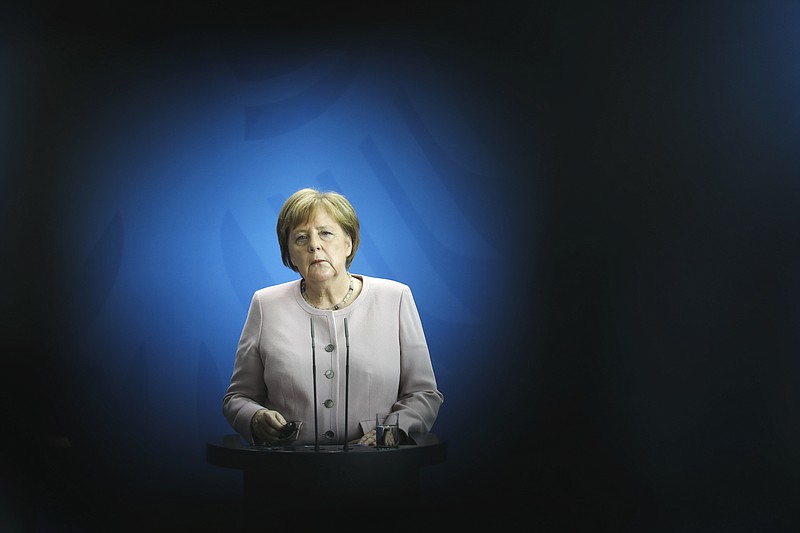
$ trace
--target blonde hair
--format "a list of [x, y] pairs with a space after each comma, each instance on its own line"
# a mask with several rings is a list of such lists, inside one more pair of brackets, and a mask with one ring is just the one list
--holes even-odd
[[325, 209], [328, 214], [333, 217], [351, 239], [352, 246], [351, 251], [346, 260], [346, 268], [349, 268], [358, 248], [360, 241], [360, 224], [354, 209], [348, 200], [342, 195], [334, 191], [324, 192], [310, 188], [304, 188], [293, 193], [284, 203], [278, 216], [276, 230], [283, 263], [293, 271], [298, 272], [297, 267], [292, 264], [289, 251], [289, 235], [293, 228], [308, 221], [317, 208]]

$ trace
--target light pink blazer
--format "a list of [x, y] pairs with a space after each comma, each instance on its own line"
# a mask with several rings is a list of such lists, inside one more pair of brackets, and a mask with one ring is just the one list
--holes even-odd
[[255, 291], [239, 342], [230, 384], [223, 401], [223, 413], [233, 428], [251, 442], [250, 421], [255, 412], [264, 407], [279, 411], [287, 421], [300, 420], [303, 424], [297, 443], [314, 443], [314, 399], [310, 319], [314, 320], [319, 440], [320, 444], [339, 444], [344, 443], [346, 342], [343, 319], [347, 317], [350, 349], [349, 407], [347, 437], [351, 441], [374, 427], [376, 412], [399, 411], [399, 426], [406, 432], [431, 430], [444, 397], [438, 390], [423, 329], [409, 286], [391, 280], [359, 276], [363, 281], [362, 292], [352, 304], [338, 311], [324, 311], [311, 307], [301, 295], [299, 280]]

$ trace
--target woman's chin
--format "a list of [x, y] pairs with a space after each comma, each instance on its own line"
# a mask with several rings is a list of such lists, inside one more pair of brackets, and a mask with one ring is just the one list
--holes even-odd
[[323, 283], [330, 280], [335, 277], [335, 273], [330, 267], [324, 268], [318, 268], [312, 267], [308, 272], [305, 278], [306, 282], [317, 283]]

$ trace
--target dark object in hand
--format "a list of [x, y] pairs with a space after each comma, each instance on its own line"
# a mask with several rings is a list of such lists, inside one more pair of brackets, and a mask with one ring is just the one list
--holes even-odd
[[283, 441], [286, 440], [293, 440], [297, 438], [302, 422], [298, 421], [290, 421], [279, 430], [279, 440]]

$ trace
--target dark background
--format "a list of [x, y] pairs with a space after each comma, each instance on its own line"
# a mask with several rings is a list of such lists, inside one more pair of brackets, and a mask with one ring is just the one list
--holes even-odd
[[56, 357], [65, 350], [63, 331], [52, 319], [64, 286], [54, 233], [60, 183], [57, 152], [73, 76], [102, 76], [97, 57], [158, 54], [178, 42], [190, 48], [197, 29], [277, 40], [354, 35], [378, 39], [389, 33], [414, 37], [461, 85], [464, 100], [480, 95], [493, 105], [472, 109], [472, 121], [488, 140], [499, 130], [513, 132], [518, 145], [506, 147], [516, 157], [530, 145], [530, 165], [538, 172], [496, 183], [509, 205], [508, 255], [531, 258], [490, 281], [509, 297], [505, 328], [492, 340], [494, 353], [515, 354], [501, 359], [488, 352], [460, 431], [447, 436], [469, 446], [469, 453], [454, 456], [455, 465], [431, 476], [431, 500], [415, 518], [480, 516], [505, 524], [518, 519], [540, 530], [721, 531], [793, 531], [799, 524], [800, 471], [797, 379], [800, 374], [798, 220], [800, 193], [797, 141], [800, 136], [800, 8], [796, 2], [587, 3], [589, 2], [432, 2], [428, 4], [325, 6], [303, 2], [270, 6], [198, 1], [187, 6], [37, 2], [2, 8], [4, 60], [25, 76], [5, 80], [2, 213], [3, 462], [2, 473], [3, 520], [21, 529], [43, 523], [64, 531], [122, 518], [135, 529], [156, 524], [215, 525], [237, 521], [236, 503], [201, 485], [167, 492], [97, 466], [113, 462], [117, 450], [57, 448], [49, 439], [53, 426], [74, 434], [77, 406], [59, 399]]

